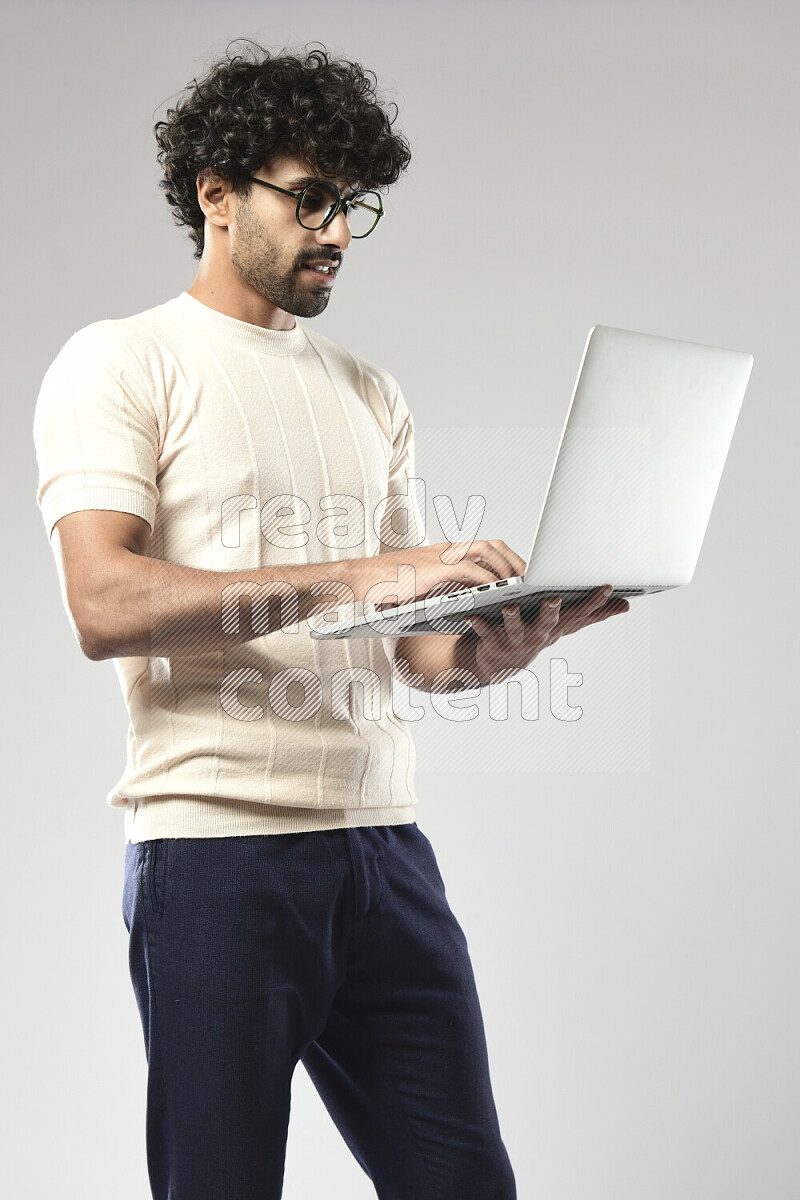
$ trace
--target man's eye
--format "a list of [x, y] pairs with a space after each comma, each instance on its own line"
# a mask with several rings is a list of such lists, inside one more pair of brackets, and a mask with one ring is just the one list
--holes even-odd
[[304, 199], [304, 203], [316, 204], [321, 201], [323, 194], [321, 189], [317, 187], [312, 188], [308, 188], [305, 193]]
[[336, 202], [336, 194], [328, 189], [321, 187], [309, 187], [305, 193], [301, 207], [303, 211], [310, 212], [316, 212], [326, 210]]

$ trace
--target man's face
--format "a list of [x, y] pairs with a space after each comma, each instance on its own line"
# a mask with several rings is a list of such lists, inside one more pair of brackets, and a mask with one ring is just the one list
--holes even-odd
[[[343, 253], [353, 239], [342, 211], [323, 229], [307, 230], [296, 219], [296, 200], [253, 182], [250, 198], [236, 197], [236, 215], [229, 228], [231, 262], [244, 281], [267, 300], [284, 311], [304, 318], [317, 316], [326, 308]], [[315, 173], [302, 159], [284, 156], [275, 160], [266, 168], [253, 172], [256, 177], [292, 191], [300, 191], [304, 182]], [[307, 265], [313, 262], [330, 265], [329, 275], [317, 272]]]

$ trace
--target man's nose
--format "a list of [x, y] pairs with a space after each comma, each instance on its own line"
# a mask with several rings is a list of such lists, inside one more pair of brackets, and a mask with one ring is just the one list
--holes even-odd
[[352, 235], [343, 211], [341, 209], [331, 222], [317, 232], [317, 238], [320, 244], [337, 246], [341, 249], [346, 249], [352, 241]]

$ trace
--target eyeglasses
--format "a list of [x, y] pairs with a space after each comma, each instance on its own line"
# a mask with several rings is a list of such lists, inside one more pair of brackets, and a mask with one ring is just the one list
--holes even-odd
[[381, 195], [376, 191], [358, 192], [344, 200], [336, 184], [321, 180], [313, 180], [299, 192], [294, 192], [249, 175], [248, 179], [285, 195], [290, 196], [297, 201], [296, 218], [302, 227], [312, 230], [318, 230], [329, 224], [339, 211], [343, 211], [353, 238], [363, 238], [373, 231], [384, 212]]

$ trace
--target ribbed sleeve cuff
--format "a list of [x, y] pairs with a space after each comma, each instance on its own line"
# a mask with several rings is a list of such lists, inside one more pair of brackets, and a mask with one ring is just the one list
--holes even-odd
[[42, 502], [41, 509], [49, 539], [55, 524], [60, 518], [73, 512], [85, 510], [107, 510], [130, 513], [142, 517], [153, 528], [155, 518], [156, 504], [155, 500], [137, 491], [107, 486], [91, 486], [83, 488], [75, 489], [45, 498]]

